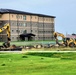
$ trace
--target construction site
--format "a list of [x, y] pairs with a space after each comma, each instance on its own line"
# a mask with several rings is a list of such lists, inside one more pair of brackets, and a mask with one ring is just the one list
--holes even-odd
[[76, 4], [76, 0], [0, 0], [0, 75], [76, 75], [76, 8], [75, 10]]
[[[2, 43], [2, 45], [0, 47], [0, 51], [13, 51], [18, 50], [16, 51], [20, 50], [19, 51], [25, 50], [23, 51], [30, 50], [37, 50], [37, 51], [39, 50], [44, 51], [42, 50], [47, 51], [47, 50], [54, 51], [52, 50], [59, 51], [61, 50], [62, 51], [68, 50], [68, 48], [70, 48], [69, 50], [71, 50], [71, 48], [74, 49], [75, 52], [76, 43], [76, 39], [75, 35], [67, 36], [66, 37], [63, 33], [57, 32], [55, 32], [55, 18], [57, 17], [48, 15], [34, 13], [30, 13], [16, 10], [8, 9], [0, 9], [0, 40]], [[14, 41], [18, 41], [16, 42], [20, 43], [18, 46]], [[59, 38], [60, 37], [63, 39], [59, 40]], [[24, 44], [21, 44], [22, 42]], [[10, 43], [13, 42], [12, 44]]]

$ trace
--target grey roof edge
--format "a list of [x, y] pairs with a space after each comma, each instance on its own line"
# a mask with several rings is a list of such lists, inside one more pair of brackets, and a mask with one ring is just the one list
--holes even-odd
[[1, 14], [8, 13], [21, 14], [32, 15], [36, 15], [42, 17], [46, 17], [57, 18], [54, 16], [47, 15], [35, 13], [26, 12], [17, 10], [9, 9], [2, 9], [1, 7], [0, 12]]

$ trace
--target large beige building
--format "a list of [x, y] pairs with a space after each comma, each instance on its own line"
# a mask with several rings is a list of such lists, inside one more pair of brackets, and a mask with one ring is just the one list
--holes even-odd
[[[5, 23], [9, 23], [10, 24], [10, 28], [11, 36], [10, 35], [11, 41], [15, 41], [23, 39], [22, 40], [26, 39], [24, 40], [53, 40], [54, 38], [53, 39], [54, 26], [54, 22], [55, 16], [51, 16], [42, 14], [31, 13], [27, 12], [14, 10], [10, 9], [0, 9], [0, 28], [2, 28], [3, 27]], [[4, 31], [0, 33], [0, 41], [6, 41], [7, 40], [7, 36], [6, 31], [5, 29]], [[20, 36], [21, 34], [25, 34], [25, 35], [22, 39]], [[30, 34], [34, 34], [36, 36], [31, 36]], [[29, 36], [27, 36], [28, 33]]]

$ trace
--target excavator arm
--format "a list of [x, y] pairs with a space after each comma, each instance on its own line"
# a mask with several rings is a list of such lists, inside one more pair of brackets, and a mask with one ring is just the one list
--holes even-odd
[[3, 26], [5, 27], [0, 28], [0, 33], [4, 31], [5, 29], [7, 33], [7, 40], [10, 40], [10, 27], [9, 23], [7, 23]]
[[59, 36], [63, 38], [65, 38], [64, 34], [58, 32], [54, 32], [54, 37], [57, 38]]
[[3, 47], [6, 48], [10, 47], [10, 40], [11, 42], [10, 35], [10, 27], [9, 23], [7, 23], [1, 28], [0, 29], [0, 33], [4, 31], [5, 30], [6, 30], [7, 36], [7, 42], [5, 42], [3, 43]]
[[61, 45], [58, 40], [58, 36], [62, 37], [63, 40], [65, 37], [62, 33], [56, 32], [54, 32], [54, 37], [56, 41], [56, 44]]

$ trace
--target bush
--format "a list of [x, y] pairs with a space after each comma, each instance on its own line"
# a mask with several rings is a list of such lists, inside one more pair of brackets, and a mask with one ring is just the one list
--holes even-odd
[[26, 56], [22, 56], [22, 58], [29, 58]]
[[7, 64], [3, 64], [0, 66], [5, 66]]

